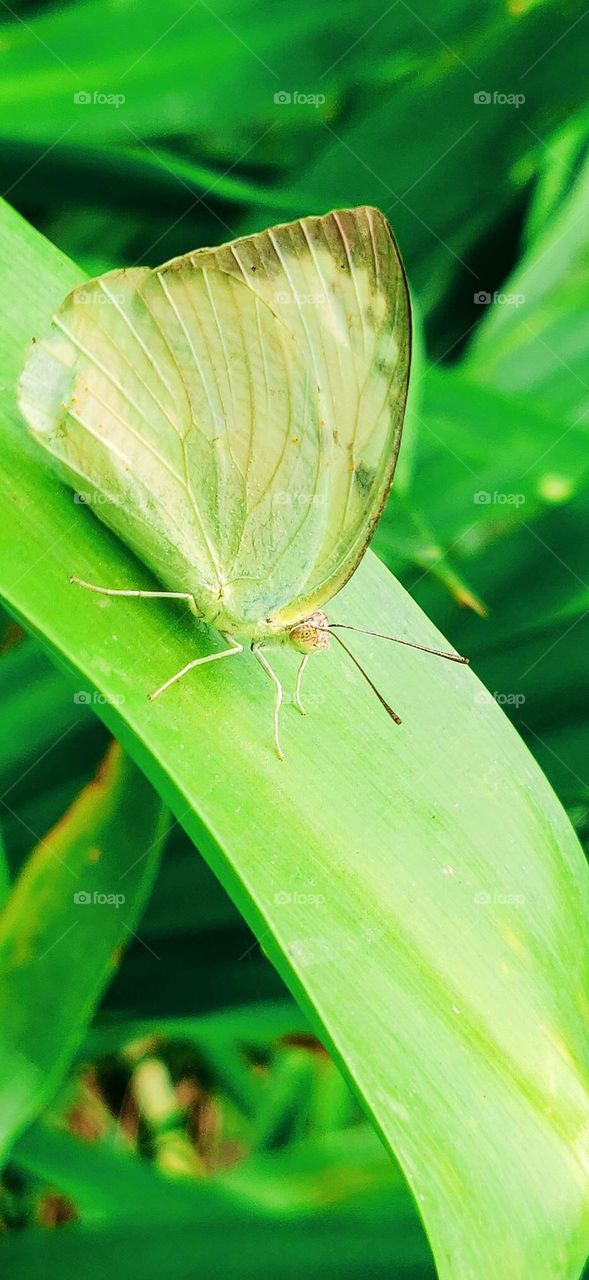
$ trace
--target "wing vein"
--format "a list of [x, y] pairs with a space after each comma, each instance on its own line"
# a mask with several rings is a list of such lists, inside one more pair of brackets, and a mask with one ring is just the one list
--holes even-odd
[[[103, 281], [99, 280], [98, 282], [103, 291], [121, 316], [133, 336], [143, 351], [150, 364], [154, 369], [161, 382], [173, 400], [174, 396], [172, 389], [163, 374], [153, 352], [149, 349], [123, 308], [105, 286]], [[152, 397], [160, 410], [168, 420], [175, 431], [179, 434], [177, 423], [173, 419], [168, 412], [145, 382], [140, 378], [141, 383]]]

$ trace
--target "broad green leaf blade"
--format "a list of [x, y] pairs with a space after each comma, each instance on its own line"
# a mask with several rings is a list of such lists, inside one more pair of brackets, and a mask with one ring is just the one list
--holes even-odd
[[[541, 228], [501, 290], [503, 297], [515, 301], [488, 305], [468, 355], [467, 365], [473, 376], [485, 383], [527, 397], [533, 395], [539, 408], [554, 415], [568, 427], [580, 424], [585, 433], [588, 411], [589, 345], [588, 192], [589, 162], [586, 158], [576, 179], [564, 193], [553, 217]], [[543, 465], [551, 466], [554, 456], [551, 448], [546, 449]], [[554, 431], [553, 445], [567, 432]]]
[[[285, 764], [274, 758], [270, 741], [268, 689], [246, 656], [185, 684], [163, 705], [146, 703], [147, 689], [210, 644], [178, 609], [132, 601], [73, 600], [68, 573], [119, 585], [148, 585], [148, 574], [22, 447], [24, 431], [12, 407], [3, 424], [5, 468], [2, 480], [10, 545], [0, 564], [2, 588], [8, 604], [109, 698], [99, 708], [172, 807], [260, 937], [261, 944], [322, 1032], [405, 1171], [428, 1230], [441, 1280], [530, 1280], [577, 1280], [588, 1241], [587, 1163], [588, 1159], [587, 1039], [583, 1024], [588, 974], [587, 943], [581, 927], [589, 898], [587, 869], [573, 831], [543, 776], [498, 707], [478, 700], [481, 687], [471, 672], [363, 637], [353, 638], [372, 675], [405, 718], [395, 729], [339, 653], [317, 658], [309, 682], [313, 711], [304, 722], [292, 711], [284, 726]], [[29, 335], [43, 322], [47, 308], [71, 283], [73, 269], [8, 211], [2, 235], [5, 383], [13, 387]], [[333, 616], [439, 645], [436, 630], [380, 563], [370, 555], [334, 604]]]
[[[0, 1024], [0, 1146], [5, 1156], [16, 1134], [43, 1108], [72, 1060], [102, 990], [115, 969], [117, 949], [129, 942], [154, 878], [167, 822], [159, 799], [137, 769], [114, 743], [95, 781], [83, 791], [59, 825], [38, 845], [16, 882], [0, 919]], [[146, 854], [130, 865], [129, 852], [134, 839]]]

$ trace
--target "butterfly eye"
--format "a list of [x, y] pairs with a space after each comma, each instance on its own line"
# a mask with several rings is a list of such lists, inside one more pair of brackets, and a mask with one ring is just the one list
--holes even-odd
[[308, 653], [323, 651], [329, 647], [329, 624], [326, 615], [318, 610], [289, 630], [289, 641], [299, 652]]

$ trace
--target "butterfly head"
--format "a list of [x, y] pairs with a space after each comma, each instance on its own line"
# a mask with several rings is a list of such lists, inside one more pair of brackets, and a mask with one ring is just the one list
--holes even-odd
[[329, 623], [325, 614], [321, 611], [316, 611], [289, 629], [288, 638], [291, 645], [299, 652], [306, 654], [327, 650], [329, 644]]

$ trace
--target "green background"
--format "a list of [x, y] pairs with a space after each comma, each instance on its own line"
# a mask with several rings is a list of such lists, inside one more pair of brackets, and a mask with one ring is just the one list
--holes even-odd
[[[377, 710], [364, 722], [360, 690], [349, 697], [379, 762], [371, 765], [382, 829], [399, 848], [396, 936], [384, 936], [378, 968], [394, 983], [408, 955], [420, 978], [379, 1037], [377, 1008], [360, 1017], [352, 1060], [331, 993], [342, 973], [354, 996], [346, 1017], [371, 1002], [361, 928], [376, 928], [373, 907], [345, 910], [345, 866], [339, 918], [324, 925], [337, 952], [326, 992], [281, 936], [281, 916], [267, 932], [265, 866], [294, 867], [267, 889], [322, 896], [299, 864], [319, 831], [336, 865], [345, 822], [359, 842], [367, 814], [360, 800], [336, 830], [319, 826], [323, 795], [368, 795], [341, 740], [351, 724], [333, 678], [311, 682], [309, 720], [291, 728], [294, 775], [284, 784], [266, 755], [269, 708], [249, 674], [242, 705], [222, 678], [203, 695], [188, 802], [200, 818], [171, 828], [152, 782], [177, 816], [185, 720], [142, 734], [140, 698], [152, 668], [132, 646], [183, 652], [191, 636], [169, 613], [148, 622], [129, 604], [119, 617], [129, 644], [119, 690], [134, 731], [128, 739], [93, 667], [88, 685], [72, 674], [96, 651], [117, 666], [96, 613], [78, 615], [76, 632], [64, 577], [99, 547], [100, 563], [117, 572], [117, 550], [86, 513], [17, 461], [4, 486], [20, 539], [4, 552], [0, 778], [7, 904], [0, 932], [5, 1034], [0, 1068], [5, 1166], [0, 1211], [10, 1275], [228, 1276], [432, 1277], [429, 1246], [402, 1172], [384, 1151], [339, 1068], [399, 1155], [405, 1176], [421, 1130], [438, 1126], [440, 1219], [462, 1223], [463, 1239], [437, 1236], [422, 1205], [441, 1276], [576, 1278], [588, 1239], [564, 1195], [551, 1198], [543, 1238], [531, 1186], [518, 1182], [516, 1153], [546, 1187], [559, 1187], [555, 1161], [518, 1108], [522, 1095], [546, 1118], [549, 1066], [560, 1082], [559, 1141], [576, 1146], [578, 1099], [556, 1058], [531, 1069], [536, 1050], [527, 1035], [538, 1006], [553, 1013], [576, 1063], [587, 1062], [581, 986], [586, 879], [555, 809], [493, 704], [510, 718], [552, 784], [582, 842], [589, 836], [588, 534], [589, 290], [589, 107], [586, 74], [589, 20], [581, 3], [336, 4], [106, 0], [60, 5], [0, 4], [0, 186], [5, 199], [76, 264], [64, 265], [8, 219], [3, 242], [3, 393], [8, 404], [27, 341], [75, 279], [123, 264], [150, 263], [301, 215], [366, 202], [387, 212], [407, 266], [417, 323], [417, 347], [400, 469], [372, 548], [454, 646], [468, 655], [483, 684], [463, 707], [456, 671], [439, 675], [371, 646], [363, 650], [421, 736], [390, 748]], [[422, 825], [438, 792], [430, 775], [412, 782], [428, 753], [443, 764], [439, 794], [464, 797], [473, 829], [495, 823], [501, 870], [482, 879], [481, 841], [466, 858], [471, 898], [449, 905], [430, 881], [428, 854], [445, 850], [445, 836]], [[480, 1065], [481, 1077], [451, 1068], [457, 1087], [498, 1090], [486, 1113], [464, 1092], [465, 1115], [472, 1111], [473, 1201], [464, 1205], [456, 1166], [444, 1146], [451, 1053], [438, 1022], [449, 972], [464, 996], [471, 968], [473, 1015], [458, 1049]], [[496, 937], [518, 923], [518, 902], [496, 912], [497, 935], [471, 906], [477, 891], [527, 895], [526, 936], [535, 965], [520, 957], [517, 1006], [477, 975], [495, 977]], [[372, 561], [346, 599], [356, 621], [368, 601], [380, 627], [422, 624]], [[555, 838], [554, 851], [519, 880], [526, 820], [514, 825], [510, 781], [529, 791]], [[405, 1141], [400, 1114], [387, 1130], [378, 1095], [388, 1061], [408, 1043], [406, 1083], [422, 1100]], [[74, 913], [69, 880], [110, 893], [125, 860], [129, 911]], [[373, 904], [386, 897], [385, 864], [364, 853]], [[90, 787], [110, 743], [104, 720], [145, 768], [151, 782], [115, 748]], [[331, 750], [333, 767], [318, 782], [308, 764]], [[31, 452], [11, 409], [16, 451]], [[419, 988], [424, 955], [436, 976]], [[490, 1189], [504, 1182], [505, 1203], [494, 1206]], [[480, 1032], [487, 1010], [493, 1009], [493, 1037]], [[30, 586], [19, 594], [19, 574], [27, 563]], [[223, 762], [231, 744], [242, 773]], [[496, 1231], [483, 1228], [482, 1195]], [[404, 927], [416, 954], [398, 942]], [[337, 1067], [311, 1033], [330, 1045]]]

